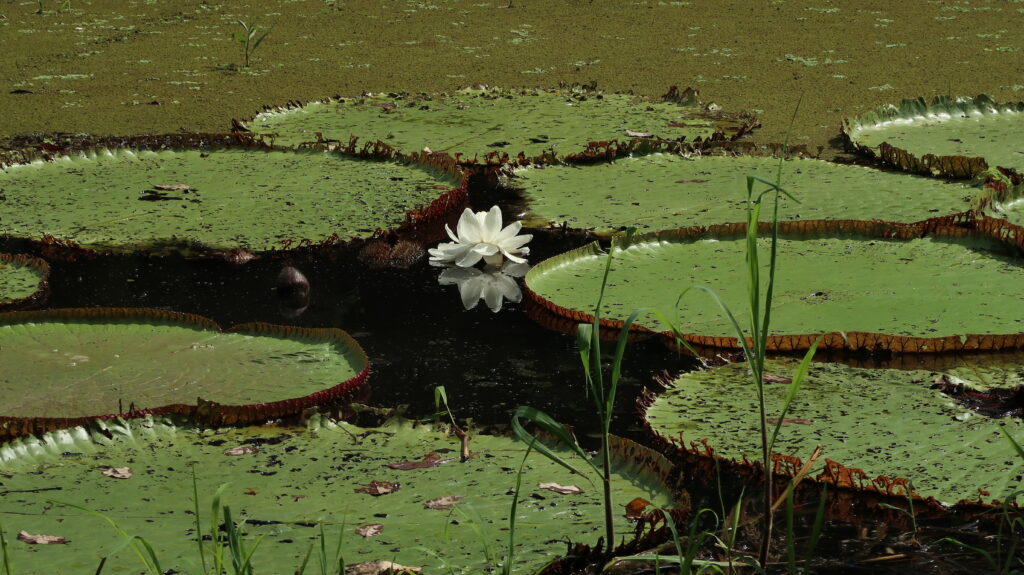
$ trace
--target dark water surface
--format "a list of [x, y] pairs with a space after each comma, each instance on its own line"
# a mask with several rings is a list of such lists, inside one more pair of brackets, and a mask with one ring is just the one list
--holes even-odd
[[[429, 265], [425, 258], [407, 269], [371, 269], [357, 261], [353, 253], [345, 251], [326, 256], [297, 255], [287, 261], [310, 280], [310, 306], [299, 316], [291, 317], [274, 288], [284, 261], [267, 256], [239, 266], [218, 260], [188, 260], [178, 257], [153, 258], [118, 256], [51, 264], [51, 295], [45, 307], [145, 307], [192, 313], [211, 318], [225, 328], [252, 321], [307, 327], [338, 327], [351, 333], [371, 359], [370, 404], [383, 407], [409, 406], [407, 414], [416, 418], [434, 412], [434, 386], [444, 385], [454, 415], [488, 426], [508, 424], [511, 412], [520, 405], [532, 405], [585, 432], [595, 425], [591, 402], [584, 394], [585, 385], [574, 336], [549, 331], [533, 322], [519, 304], [508, 302], [495, 314], [481, 301], [476, 308], [465, 311], [456, 286], [437, 283], [442, 269]], [[615, 428], [626, 434], [637, 429], [638, 419], [633, 413], [636, 396], [659, 370], [677, 371], [693, 364], [653, 342], [640, 342], [628, 351]], [[531, 263], [563, 250], [552, 242], [535, 241]]]

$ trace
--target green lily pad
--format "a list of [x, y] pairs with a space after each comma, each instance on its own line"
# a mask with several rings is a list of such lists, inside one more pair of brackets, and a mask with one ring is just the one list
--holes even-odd
[[951, 177], [974, 177], [990, 166], [1020, 170], [1024, 169], [1024, 155], [1017, 145], [1024, 127], [1024, 103], [997, 103], [985, 94], [973, 98], [938, 97], [929, 103], [923, 98], [903, 100], [898, 106], [890, 105], [851, 119], [844, 120], [843, 129], [849, 139], [858, 149], [880, 157], [886, 162], [905, 170]]
[[[237, 520], [246, 520], [247, 546], [264, 536], [252, 559], [257, 573], [292, 573], [297, 569], [323, 523], [332, 552], [340, 535], [346, 564], [380, 559], [423, 568], [425, 573], [447, 572], [445, 562], [457, 573], [485, 573], [489, 554], [502, 559], [507, 543], [507, 517], [525, 444], [506, 437], [473, 434], [469, 445], [474, 454], [466, 463], [459, 462], [459, 439], [407, 422], [395, 421], [378, 428], [364, 428], [315, 418], [308, 429], [271, 427], [199, 431], [152, 419], [108, 422], [95, 429], [80, 428], [0, 445], [0, 471], [3, 475], [5, 529], [62, 535], [71, 541], [66, 545], [32, 546], [12, 541], [11, 560], [18, 573], [91, 572], [120, 539], [102, 519], [49, 501], [55, 500], [80, 505], [105, 513], [129, 533], [148, 539], [165, 569], [196, 572], [199, 558], [194, 539], [192, 468], [196, 473], [204, 532], [209, 533], [209, 501], [219, 484], [230, 483], [222, 498]], [[535, 453], [525, 467], [517, 515], [515, 573], [530, 573], [565, 550], [565, 538], [593, 543], [604, 530], [600, 483], [592, 484]], [[632, 531], [622, 506], [637, 496], [664, 507], [672, 500], [662, 480], [667, 465], [661, 457], [632, 443], [617, 449], [614, 497], [619, 532]], [[108, 560], [106, 570], [127, 572], [142, 567], [127, 548]], [[400, 470], [385, 465], [424, 460], [432, 452], [441, 461], [438, 466]], [[538, 488], [541, 481], [579, 486], [583, 493], [565, 495]], [[448, 496], [463, 496], [453, 510], [426, 508], [426, 502]], [[398, 489], [378, 496], [356, 491], [377, 480]], [[106, 478], [101, 472], [112, 467], [130, 467], [131, 479]], [[381, 534], [363, 538], [354, 531], [367, 524], [381, 524]], [[225, 451], [243, 446], [254, 452], [230, 457]]]
[[[518, 169], [509, 183], [523, 190], [529, 212], [523, 224], [539, 228], [566, 223], [571, 227], [591, 229], [603, 235], [629, 226], [645, 231], [746, 220], [746, 177], [753, 174], [774, 182], [780, 161], [770, 157], [728, 157], [718, 156], [688, 157], [658, 154], [626, 158], [601, 164]], [[945, 183], [932, 178], [914, 177], [857, 166], [843, 165], [812, 159], [795, 159], [782, 163], [782, 185], [800, 201], [782, 198], [779, 219], [880, 219], [911, 222], [968, 210], [978, 189], [962, 183]]]
[[[1019, 442], [1024, 443], [1024, 426], [1018, 418], [993, 418], [971, 411], [938, 389], [930, 389], [935, 372], [852, 368], [838, 364], [814, 363], [785, 419], [774, 452], [806, 459], [819, 444], [824, 453], [811, 470], [819, 481], [834, 480], [826, 468], [826, 458], [853, 470], [859, 488], [893, 486], [898, 478], [910, 479], [917, 494], [933, 497], [946, 504], [979, 499], [979, 489], [990, 493], [984, 500], [1003, 499], [1024, 486], [1020, 473], [1021, 461], [999, 429], [1001, 425]], [[757, 397], [745, 363], [736, 363], [681, 376], [647, 408], [646, 418], [652, 429], [662, 437], [680, 437], [686, 443], [705, 439], [718, 456], [736, 460], [760, 458]], [[769, 417], [780, 412], [788, 384], [765, 384]], [[796, 361], [768, 361], [766, 373], [787, 378], [796, 368]], [[888, 479], [871, 483], [879, 475]]]
[[411, 218], [407, 214], [434, 201], [460, 182], [457, 175], [446, 175], [422, 165], [383, 160], [373, 161], [341, 153], [250, 148], [238, 149], [156, 151], [120, 149], [85, 152], [46, 161], [8, 166], [0, 172], [0, 186], [5, 196], [0, 234], [20, 238], [37, 239], [50, 236], [96, 250], [125, 251], [262, 250], [289, 245], [292, 241], [348, 240], [372, 235], [376, 229], [395, 229]]
[[40, 303], [46, 296], [48, 292], [49, 265], [43, 260], [23, 254], [14, 254], [0, 253], [0, 310], [6, 310], [27, 307]]
[[0, 314], [0, 361], [5, 366], [0, 378], [0, 391], [6, 398], [0, 410], [0, 438], [73, 425], [111, 414], [170, 413], [196, 416], [209, 423], [253, 422], [300, 413], [304, 409], [345, 395], [364, 382], [368, 374], [368, 359], [355, 341], [342, 330], [244, 324], [223, 332], [214, 322], [197, 316], [154, 310], [93, 308]]
[[[819, 221], [781, 222], [772, 321], [775, 336], [768, 344], [773, 349], [806, 349], [817, 334], [827, 334], [824, 347], [924, 352], [1015, 347], [1024, 344], [1024, 298], [1017, 287], [1024, 279], [1022, 261], [996, 240], [979, 235], [970, 236], [957, 228], [937, 228], [926, 232], [923, 225], [895, 225], [878, 222]], [[601, 316], [620, 325], [634, 309], [654, 307], [676, 323], [692, 343], [717, 347], [737, 347], [733, 329], [711, 298], [698, 290], [689, 290], [676, 306], [679, 295], [692, 286], [710, 286], [737, 315], [747, 308], [744, 225], [691, 228], [634, 236], [616, 250]], [[541, 262], [527, 274], [528, 299], [552, 312], [577, 321], [591, 321], [607, 256], [595, 243]], [[657, 332], [670, 328], [655, 314], [644, 313], [638, 323]], [[768, 253], [764, 253], [762, 277], [767, 277]], [[766, 251], [769, 240], [762, 238], [759, 245]]]
[[675, 92], [661, 101], [647, 101], [630, 94], [601, 93], [595, 90], [532, 90], [468, 89], [452, 94], [428, 95], [382, 94], [358, 98], [336, 99], [262, 112], [244, 125], [248, 130], [272, 136], [275, 144], [292, 145], [323, 139], [347, 142], [353, 136], [365, 141], [379, 140], [406, 153], [417, 152], [424, 148], [470, 158], [496, 153], [535, 158], [552, 152], [558, 156], [583, 152], [590, 141], [628, 140], [639, 134], [666, 139], [705, 139], [720, 131], [735, 133], [750, 130], [749, 121], [717, 112], [711, 113], [700, 106], [693, 91]]

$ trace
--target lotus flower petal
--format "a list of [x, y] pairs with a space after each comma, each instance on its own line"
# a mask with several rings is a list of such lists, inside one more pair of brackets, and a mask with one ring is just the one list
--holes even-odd
[[502, 228], [502, 215], [499, 206], [494, 206], [488, 211], [474, 212], [468, 208], [463, 211], [458, 222], [456, 232], [446, 225], [446, 232], [453, 242], [444, 243], [433, 249], [429, 250], [431, 263], [454, 263], [461, 267], [470, 267], [476, 265], [482, 258], [489, 266], [499, 266], [507, 259], [517, 263], [523, 263], [527, 261], [522, 256], [529, 253], [529, 249], [522, 246], [532, 239], [532, 235], [517, 235], [523, 225], [519, 222], [514, 222]]

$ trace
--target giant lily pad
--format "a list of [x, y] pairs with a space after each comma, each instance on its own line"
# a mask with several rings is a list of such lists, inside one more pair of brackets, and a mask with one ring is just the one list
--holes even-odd
[[44, 260], [23, 254], [12, 254], [0, 253], [0, 310], [7, 310], [30, 306], [41, 302], [48, 295], [48, 288], [49, 266]]
[[[483, 573], [493, 557], [501, 559], [507, 547], [507, 518], [525, 445], [511, 438], [473, 434], [470, 445], [474, 455], [465, 463], [459, 461], [457, 439], [404, 421], [376, 428], [366, 428], [314, 418], [309, 429], [269, 427], [207, 431], [175, 427], [157, 419], [107, 423], [93, 429], [80, 428], [0, 445], [0, 471], [3, 475], [5, 528], [64, 535], [71, 543], [42, 549], [13, 544], [10, 557], [18, 573], [93, 572], [101, 557], [116, 548], [120, 538], [102, 519], [49, 501], [69, 502], [103, 512], [130, 534], [142, 536], [152, 544], [165, 569], [197, 572], [198, 557], [194, 531], [192, 472], [196, 473], [204, 533], [209, 534], [209, 501], [219, 484], [230, 483], [222, 499], [237, 520], [245, 520], [249, 549], [257, 537], [265, 536], [252, 559], [257, 573], [294, 573], [323, 525], [332, 552], [341, 537], [345, 563], [382, 560], [423, 567], [426, 573], [446, 572], [445, 563], [457, 572]], [[528, 573], [565, 551], [564, 538], [594, 542], [602, 530], [601, 488], [535, 453], [525, 467], [516, 521], [516, 572]], [[663, 507], [672, 501], [662, 481], [667, 468], [663, 458], [630, 442], [617, 445], [614, 497], [619, 532], [632, 531], [622, 506], [638, 496]], [[106, 563], [110, 571], [140, 568], [130, 550], [121, 550]], [[539, 483], [577, 485], [583, 493], [561, 494], [537, 487]], [[130, 467], [133, 477], [119, 480], [102, 475], [104, 469]], [[380, 534], [361, 537], [355, 530], [379, 523]], [[425, 460], [436, 465], [408, 466]]]
[[[837, 364], [814, 363], [779, 433], [775, 453], [806, 459], [819, 444], [824, 454], [811, 471], [821, 481], [836, 483], [840, 469], [847, 487], [898, 492], [912, 482], [914, 491], [925, 497], [933, 497], [946, 504], [978, 500], [980, 490], [987, 492], [984, 501], [1001, 500], [1024, 486], [1020, 473], [1021, 461], [999, 429], [1001, 425], [1019, 442], [1024, 443], [1024, 426], [1018, 418], [993, 418], [969, 410], [931, 384], [937, 378], [934, 372], [852, 368]], [[704, 441], [721, 458], [759, 460], [760, 456], [757, 395], [744, 362], [681, 376], [647, 408], [646, 417], [652, 430], [664, 437], [681, 438], [684, 443]], [[769, 416], [780, 411], [788, 387], [785, 383], [765, 385]], [[769, 361], [765, 373], [783, 377], [792, 375], [796, 361]]]
[[152, 310], [98, 308], [0, 314], [0, 361], [5, 366], [0, 379], [0, 392], [6, 398], [0, 410], [0, 437], [15, 436], [73, 425], [111, 414], [172, 413], [196, 416], [209, 424], [252, 422], [298, 413], [310, 406], [331, 401], [352, 391], [368, 377], [368, 359], [355, 341], [342, 330], [244, 324], [223, 332], [211, 321], [197, 316]]
[[300, 241], [345, 240], [371, 236], [376, 229], [394, 229], [423, 213], [415, 209], [435, 202], [458, 211], [464, 202], [449, 202], [443, 192], [461, 184], [457, 173], [444, 174], [421, 164], [384, 159], [370, 160], [345, 154], [249, 147], [244, 148], [163, 150], [107, 149], [77, 153], [46, 161], [6, 166], [0, 173], [0, 184], [5, 196], [0, 234], [31, 239], [50, 237], [97, 250], [125, 251], [200, 250], [267, 250]]
[[997, 103], [984, 94], [973, 98], [938, 97], [928, 104], [923, 98], [903, 100], [898, 106], [887, 106], [852, 119], [844, 119], [844, 133], [857, 148], [904, 170], [950, 177], [974, 177], [989, 167], [1000, 167], [1021, 170], [1024, 166], [1024, 156], [1016, 145], [1024, 128], [1024, 103]]
[[[596, 165], [564, 166], [518, 169], [510, 183], [523, 189], [529, 212], [525, 224], [540, 227], [565, 223], [574, 228], [588, 228], [604, 234], [629, 226], [648, 231], [746, 220], [745, 192], [747, 175], [756, 175], [773, 182], [779, 169], [779, 160], [771, 157], [728, 157], [718, 156], [688, 157], [656, 154], [622, 159]], [[782, 185], [801, 202], [782, 198], [779, 219], [879, 219], [910, 222], [968, 210], [977, 189], [963, 183], [945, 183], [932, 178], [914, 177], [857, 166], [839, 165], [814, 159], [793, 159], [782, 164]]]
[[273, 136], [275, 144], [293, 145], [325, 139], [346, 142], [354, 136], [366, 141], [380, 140], [406, 153], [428, 148], [470, 158], [496, 153], [533, 158], [552, 153], [559, 156], [582, 152], [590, 141], [628, 140], [635, 137], [691, 140], [710, 138], [717, 132], [744, 133], [750, 129], [752, 120], [707, 111], [698, 104], [695, 92], [688, 90], [681, 94], [673, 90], [660, 101], [647, 101], [630, 94], [602, 93], [593, 89], [571, 90], [530, 90], [468, 89], [454, 94], [428, 95], [401, 95], [391, 94], [331, 100], [265, 111], [244, 125], [248, 130]]
[[[958, 228], [864, 222], [819, 221], [781, 222], [772, 324], [775, 335], [769, 342], [770, 349], [806, 349], [817, 334], [825, 334], [824, 347], [926, 352], [1017, 347], [1024, 345], [1024, 300], [1017, 286], [1024, 280], [1023, 262], [999, 241]], [[636, 309], [654, 307], [678, 324], [692, 344], [737, 348], [732, 327], [714, 302], [705, 293], [692, 289], [676, 304], [685, 289], [699, 285], [711, 287], [736, 314], [747, 308], [744, 224], [643, 234], [626, 240], [616, 252], [601, 314], [615, 326]], [[595, 243], [541, 262], [527, 274], [528, 299], [552, 312], [575, 321], [591, 321], [607, 256]], [[670, 327], [652, 313], [641, 316], [640, 324], [658, 332]], [[761, 238], [762, 250], [769, 240]]]

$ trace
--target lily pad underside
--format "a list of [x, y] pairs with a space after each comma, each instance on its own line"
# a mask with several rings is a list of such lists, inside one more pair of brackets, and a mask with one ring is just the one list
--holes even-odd
[[24, 254], [16, 254], [0, 253], [0, 311], [7, 311], [32, 307], [45, 301], [49, 291], [49, 266], [46, 261]]
[[1024, 102], [998, 104], [985, 94], [972, 98], [937, 97], [930, 104], [923, 98], [903, 100], [898, 106], [889, 105], [855, 118], [844, 120], [843, 129], [850, 142], [861, 151], [905, 171], [958, 178], [976, 177], [990, 167], [1021, 171], [1024, 167], [1024, 155], [1019, 146], [1021, 133], [1024, 129]]
[[569, 90], [505, 90], [490, 89], [466, 89], [456, 93], [434, 95], [382, 94], [352, 98], [335, 98], [305, 105], [268, 109], [241, 126], [271, 138], [277, 144], [290, 146], [319, 141], [380, 140], [408, 154], [427, 148], [467, 160], [498, 156], [520, 157], [524, 162], [547, 161], [584, 151], [589, 142], [643, 138], [688, 141], [735, 137], [749, 132], [757, 123], [751, 118], [707, 110], [698, 103], [696, 92], [688, 89], [680, 93], [674, 88], [659, 101], [649, 101], [630, 94], [604, 93], [592, 88]]
[[0, 173], [0, 186], [5, 193], [0, 234], [16, 238], [65, 243], [99, 251], [160, 253], [174, 250], [188, 254], [237, 249], [259, 251], [285, 247], [297, 243], [335, 242], [369, 237], [379, 230], [411, 229], [427, 220], [443, 220], [449, 211], [456, 213], [465, 206], [465, 183], [452, 162], [424, 156], [401, 158], [389, 147], [381, 145], [362, 150], [361, 158], [344, 151], [290, 150], [256, 146], [151, 150], [122, 148], [85, 150], [54, 158], [6, 166]]
[[[1024, 347], [1024, 297], [1019, 290], [1024, 273], [1017, 246], [977, 231], [928, 221], [915, 224], [831, 220], [779, 222], [780, 237], [772, 320], [768, 349], [781, 351], [807, 349], [816, 337], [822, 336], [822, 348], [933, 353], [969, 350], [992, 350]], [[706, 286], [715, 291], [730, 309], [739, 316], [746, 308], [745, 224], [697, 227], [634, 236], [618, 243], [601, 311], [605, 327], [615, 333], [629, 314], [639, 308], [655, 308], [662, 316], [647, 311], [638, 317], [639, 331], [653, 331], [672, 341], [669, 320], [679, 328], [686, 340], [697, 346], [738, 349], [733, 328], [711, 297], [693, 286]], [[526, 275], [527, 298], [531, 305], [564, 320], [553, 328], [592, 320], [607, 255], [594, 243], [539, 263]], [[767, 277], [768, 225], [762, 225], [762, 277]]]
[[[293, 573], [313, 543], [315, 564], [321, 523], [329, 553], [341, 542], [346, 564], [382, 559], [424, 568], [425, 573], [455, 572], [480, 574], [493, 568], [508, 547], [507, 521], [517, 474], [527, 446], [509, 437], [470, 434], [471, 458], [460, 462], [458, 439], [425, 426], [397, 420], [373, 429], [313, 418], [308, 428], [255, 427], [200, 431], [170, 425], [158, 419], [114, 421], [0, 445], [0, 471], [4, 478], [4, 527], [10, 530], [63, 535], [71, 543], [40, 548], [14, 543], [9, 552], [18, 573], [94, 572], [100, 558], [114, 549], [121, 540], [103, 519], [50, 501], [57, 500], [101, 511], [127, 532], [150, 541], [163, 568], [195, 573], [199, 571], [194, 530], [192, 472], [197, 479], [202, 529], [208, 536], [210, 500], [220, 484], [229, 484], [220, 499], [244, 525], [246, 547], [252, 549], [258, 537], [264, 537], [252, 558], [256, 573]], [[524, 467], [515, 534], [516, 573], [530, 573], [566, 550], [565, 539], [594, 543], [603, 529], [600, 481], [581, 478], [534, 452]], [[623, 513], [625, 504], [638, 496], [662, 507], [674, 503], [664, 481], [669, 466], [661, 456], [624, 439], [615, 447], [613, 484], [617, 531], [628, 534], [634, 529]], [[110, 571], [128, 571], [142, 567], [127, 548], [109, 559], [106, 566]], [[538, 487], [541, 482], [580, 487], [581, 493], [563, 494]], [[103, 476], [104, 469], [130, 467], [133, 477], [120, 479]], [[380, 534], [363, 537], [355, 530], [379, 524]]]
[[300, 413], [305, 409], [346, 396], [365, 382], [370, 368], [365, 353], [347, 333], [333, 328], [303, 328], [252, 323], [223, 330], [207, 318], [167, 311], [127, 308], [88, 308], [0, 314], [0, 393], [6, 398], [0, 408], [0, 438], [19, 436], [75, 426], [98, 418], [135, 417], [149, 413], [187, 416], [209, 425], [259, 422]]
[[[1020, 472], [1022, 462], [1000, 430], [1001, 426], [1020, 443], [1024, 443], [1024, 427], [1018, 417], [994, 418], [974, 412], [934, 386], [935, 372], [853, 368], [833, 363], [813, 363], [807, 378], [785, 418], [774, 450], [780, 465], [793, 474], [820, 444], [823, 454], [813, 466], [810, 476], [828, 484], [904, 496], [912, 484], [914, 494], [948, 504], [997, 503], [1024, 487]], [[737, 363], [681, 376], [647, 406], [645, 417], [650, 430], [692, 450], [736, 461], [760, 459], [757, 395], [745, 363]], [[780, 412], [789, 384], [767, 383], [765, 389], [769, 421]], [[765, 373], [779, 377], [791, 377], [796, 367], [796, 360], [768, 361]], [[967, 370], [959, 370], [967, 380], [974, 376]], [[991, 386], [991, 373], [980, 375]], [[975, 367], [973, 374], [986, 371]]]
[[[570, 228], [589, 229], [604, 235], [630, 227], [649, 231], [741, 221], [746, 219], [746, 177], [751, 174], [774, 182], [780, 166], [778, 158], [751, 156], [693, 156], [653, 154], [597, 164], [518, 169], [508, 183], [522, 190], [529, 212], [523, 225], [538, 227], [566, 224]], [[960, 182], [947, 183], [936, 179], [809, 159], [796, 159], [782, 162], [782, 186], [800, 202], [781, 197], [779, 217], [783, 220], [810, 219], [876, 219], [910, 222], [969, 210], [979, 189]]]

